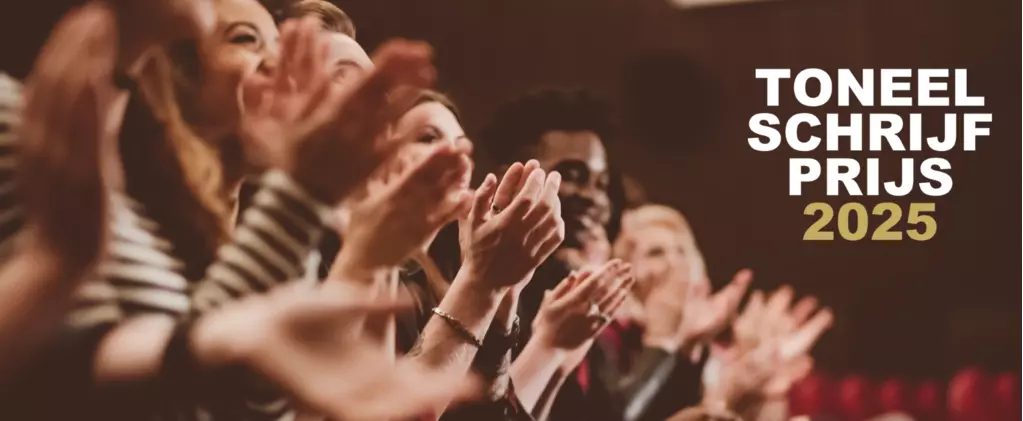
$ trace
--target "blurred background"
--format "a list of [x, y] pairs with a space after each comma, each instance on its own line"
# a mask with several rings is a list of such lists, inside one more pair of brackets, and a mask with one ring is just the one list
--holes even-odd
[[[992, 371], [1020, 371], [1021, 309], [1016, 299], [1023, 276], [1016, 268], [1020, 205], [1015, 196], [1021, 140], [1019, 98], [1020, 2], [988, 0], [778, 0], [680, 10], [664, 0], [340, 0], [335, 2], [355, 19], [359, 40], [369, 51], [388, 37], [425, 39], [436, 47], [441, 88], [461, 106], [470, 134], [481, 127], [500, 100], [535, 86], [562, 85], [590, 88], [615, 103], [625, 133], [611, 148], [613, 162], [642, 187], [648, 200], [676, 206], [690, 218], [715, 283], [722, 286], [739, 268], [753, 268], [756, 288], [772, 289], [787, 282], [802, 293], [816, 295], [836, 310], [837, 324], [815, 351], [819, 370], [838, 375], [853, 373], [872, 379], [946, 380], [952, 373], [969, 366]], [[979, 140], [977, 151], [940, 153], [951, 161], [954, 187], [950, 195], [935, 199], [914, 196], [893, 200], [905, 206], [914, 201], [936, 201], [937, 236], [929, 242], [805, 242], [800, 238], [814, 219], [802, 214], [809, 202], [826, 201], [837, 207], [853, 198], [824, 198], [822, 182], [802, 197], [787, 196], [787, 164], [794, 153], [782, 148], [772, 153], [753, 152], [747, 144], [749, 116], [771, 110], [782, 118], [804, 110], [783, 94], [780, 108], [765, 108], [763, 83], [754, 79], [754, 68], [969, 68], [969, 92], [987, 98], [985, 112], [995, 115], [990, 137]], [[1, 70], [23, 77], [49, 28], [70, 1], [11, 2], [0, 7]], [[831, 155], [860, 158], [881, 156], [882, 175], [897, 176], [900, 155], [890, 152]], [[904, 109], [887, 112], [923, 112], [925, 128], [941, 130], [941, 116], [952, 109]], [[824, 107], [815, 113], [873, 111]], [[868, 207], [881, 199], [860, 198]], [[918, 161], [937, 154], [921, 153]]]

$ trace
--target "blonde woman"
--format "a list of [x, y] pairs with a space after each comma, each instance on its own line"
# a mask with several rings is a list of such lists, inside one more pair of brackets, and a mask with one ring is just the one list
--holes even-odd
[[[645, 335], [677, 341], [681, 350], [696, 351], [728, 329], [735, 339], [725, 344], [715, 343], [706, 361], [699, 369], [699, 378], [677, 379], [686, 383], [667, 387], [677, 394], [680, 387], [696, 391], [702, 388], [699, 407], [677, 413], [678, 419], [690, 419], [682, 415], [704, 412], [718, 414], [706, 419], [727, 419], [738, 414], [747, 420], [775, 420], [787, 418], [787, 406], [784, 399], [791, 385], [807, 374], [812, 364], [808, 352], [831, 323], [832, 313], [826, 309], [816, 313], [817, 301], [814, 297], [805, 297], [793, 305], [794, 291], [786, 286], [769, 295], [756, 291], [741, 314], [736, 314], [737, 306], [752, 276], [749, 270], [739, 271], [729, 286], [714, 296], [708, 295], [709, 281], [704, 262], [691, 227], [683, 215], [675, 209], [660, 205], [646, 205], [626, 213], [623, 218], [623, 235], [615, 248], [616, 255], [632, 263], [637, 277], [631, 310], [625, 317], [642, 328]], [[676, 400], [677, 405], [697, 404]]]

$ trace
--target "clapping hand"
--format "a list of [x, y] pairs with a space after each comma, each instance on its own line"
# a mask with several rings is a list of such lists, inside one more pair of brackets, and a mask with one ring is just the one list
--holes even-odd
[[531, 339], [551, 348], [571, 352], [582, 349], [582, 356], [588, 350], [596, 336], [612, 321], [614, 316], [623, 303], [635, 281], [631, 274], [630, 266], [616, 259], [593, 271], [585, 270], [572, 273], [552, 290], [546, 291], [537, 316], [533, 324], [533, 335]]
[[282, 49], [280, 63], [271, 76], [255, 73], [246, 78], [242, 89], [245, 108], [241, 131], [248, 152], [266, 164], [286, 171], [318, 199], [335, 205], [362, 184], [385, 162], [390, 159], [407, 138], [388, 136], [387, 129], [416, 100], [418, 89], [428, 88], [433, 82], [435, 72], [431, 64], [431, 49], [426, 44], [404, 41], [392, 41], [383, 45], [374, 57], [375, 68], [350, 87], [343, 87], [333, 83], [325, 62], [328, 56], [328, 45], [314, 18], [297, 23], [286, 23], [282, 29]]
[[472, 208], [467, 217], [459, 221], [460, 244], [464, 255], [463, 270], [469, 270], [473, 279], [482, 281], [497, 289], [510, 288], [517, 292], [525, 287], [537, 267], [551, 255], [564, 238], [564, 223], [560, 214], [560, 201], [557, 194], [560, 187], [561, 177], [557, 172], [547, 173], [540, 169], [537, 161], [531, 161], [524, 165], [515, 162], [507, 171], [499, 185], [495, 176], [491, 174], [487, 176], [477, 191]]
[[685, 311], [682, 328], [684, 332], [685, 340], [690, 343], [698, 343], [707, 342], [727, 328], [734, 319], [740, 302], [752, 280], [752, 271], [744, 269], [736, 273], [731, 282], [715, 294], [710, 294], [710, 285], [706, 282], [695, 282], [691, 284], [685, 302]]
[[345, 233], [346, 246], [339, 258], [339, 264], [349, 268], [340, 272], [358, 271], [357, 266], [365, 270], [400, 265], [413, 253], [422, 248], [443, 226], [468, 213], [472, 204], [472, 194], [460, 184], [464, 176], [472, 167], [470, 142], [464, 139], [454, 144], [445, 142], [425, 146], [423, 153], [397, 160], [393, 168], [367, 194], [364, 200], [353, 203], [349, 209], [351, 221]]
[[438, 372], [411, 361], [394, 362], [393, 357], [379, 351], [375, 341], [350, 330], [350, 320], [386, 315], [409, 308], [410, 304], [399, 300], [359, 295], [349, 290], [344, 295], [332, 290], [315, 290], [303, 285], [293, 285], [276, 289], [268, 295], [253, 296], [225, 306], [203, 317], [194, 328], [193, 340], [201, 360], [209, 364], [243, 363], [248, 365], [279, 384], [311, 409], [333, 419], [356, 420], [404, 419], [430, 413], [439, 405], [472, 398], [480, 392], [479, 380], [464, 373]]
[[813, 362], [808, 353], [820, 337], [831, 325], [833, 318], [831, 310], [826, 308], [814, 313], [817, 308], [817, 300], [813, 297], [804, 297], [795, 306], [791, 306], [793, 295], [791, 288], [784, 286], [765, 300], [763, 292], [755, 291], [745, 309], [733, 324], [734, 340], [730, 345], [717, 345], [712, 348], [711, 358], [704, 372], [704, 383], [707, 388], [732, 400], [750, 396], [760, 399], [770, 399], [784, 397], [793, 384], [807, 375], [812, 368]]
[[[17, 180], [22, 197], [31, 245], [60, 260], [55, 266], [72, 276], [78, 276], [101, 256], [106, 236], [108, 205], [106, 180], [111, 169], [118, 167], [115, 136], [106, 130], [116, 93], [112, 80], [117, 38], [115, 19], [110, 10], [102, 6], [88, 5], [72, 12], [59, 23], [44, 47], [26, 84], [18, 148], [19, 154]], [[74, 207], [60, 204], [73, 203]]]

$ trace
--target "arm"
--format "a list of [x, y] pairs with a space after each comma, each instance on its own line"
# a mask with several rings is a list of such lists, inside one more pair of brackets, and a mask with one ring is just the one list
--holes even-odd
[[548, 346], [541, 346], [538, 341], [530, 340], [511, 366], [511, 375], [517, 389], [517, 394], [524, 407], [538, 420], [546, 419], [555, 397], [571, 371], [575, 367], [566, 367], [565, 363], [566, 357], [565, 352]]
[[261, 187], [253, 197], [252, 206], [245, 211], [230, 243], [223, 245], [218, 252], [218, 259], [207, 269], [206, 276], [198, 285], [193, 295], [196, 310], [201, 313], [217, 307], [228, 301], [254, 293], [263, 293], [274, 287], [299, 278], [303, 274], [308, 256], [316, 247], [329, 219], [329, 207], [316, 200], [286, 174], [274, 170], [263, 177]]
[[[56, 121], [43, 109], [47, 96], [39, 92], [33, 102], [24, 103], [22, 86], [15, 80], [0, 73], [0, 255], [4, 260], [0, 270], [0, 292], [8, 302], [0, 311], [0, 343], [16, 345], [0, 347], [0, 371], [40, 343], [68, 311], [69, 318], [87, 326], [109, 323], [119, 318], [121, 313], [115, 299], [116, 292], [110, 285], [94, 280], [84, 282], [103, 249], [105, 199], [102, 176], [104, 158], [92, 154], [98, 151], [99, 140], [82, 134], [82, 154], [69, 162], [56, 159], [49, 149], [66, 147], [61, 136], [46, 130], [66, 129], [68, 121]], [[18, 137], [23, 130], [22, 117], [33, 109], [29, 130], [33, 136], [26, 145]], [[52, 65], [56, 52], [40, 58], [39, 67]], [[69, 199], [80, 205], [72, 210], [53, 204]], [[76, 109], [83, 114], [92, 115], [93, 109]], [[46, 80], [38, 80], [39, 85], [47, 86]], [[60, 40], [66, 33], [54, 36]], [[65, 99], [71, 93], [64, 90]]]
[[480, 401], [460, 406], [444, 413], [442, 420], [446, 421], [469, 420], [489, 420], [528, 419], [529, 413], [518, 398], [510, 374], [512, 350], [515, 341], [518, 336], [518, 327], [516, 323], [517, 296], [512, 290], [505, 294], [493, 322], [484, 339], [484, 345], [477, 353], [472, 363], [472, 369], [479, 374], [483, 381], [483, 396]]
[[[438, 305], [438, 309], [449, 315], [477, 338], [483, 338], [497, 313], [500, 301], [506, 290], [493, 287], [473, 278], [468, 270], [460, 270], [448, 292]], [[408, 354], [408, 358], [414, 359], [423, 365], [438, 370], [446, 370], [463, 372], [468, 371], [478, 350], [478, 346], [452, 327], [444, 318], [434, 316], [430, 319], [420, 336], [419, 341]]]

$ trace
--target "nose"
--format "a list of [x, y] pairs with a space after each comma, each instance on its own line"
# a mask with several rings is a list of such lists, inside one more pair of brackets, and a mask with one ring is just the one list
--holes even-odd
[[270, 52], [265, 52], [263, 56], [258, 65], [256, 71], [261, 74], [268, 77], [274, 74], [279, 64], [277, 55]]

